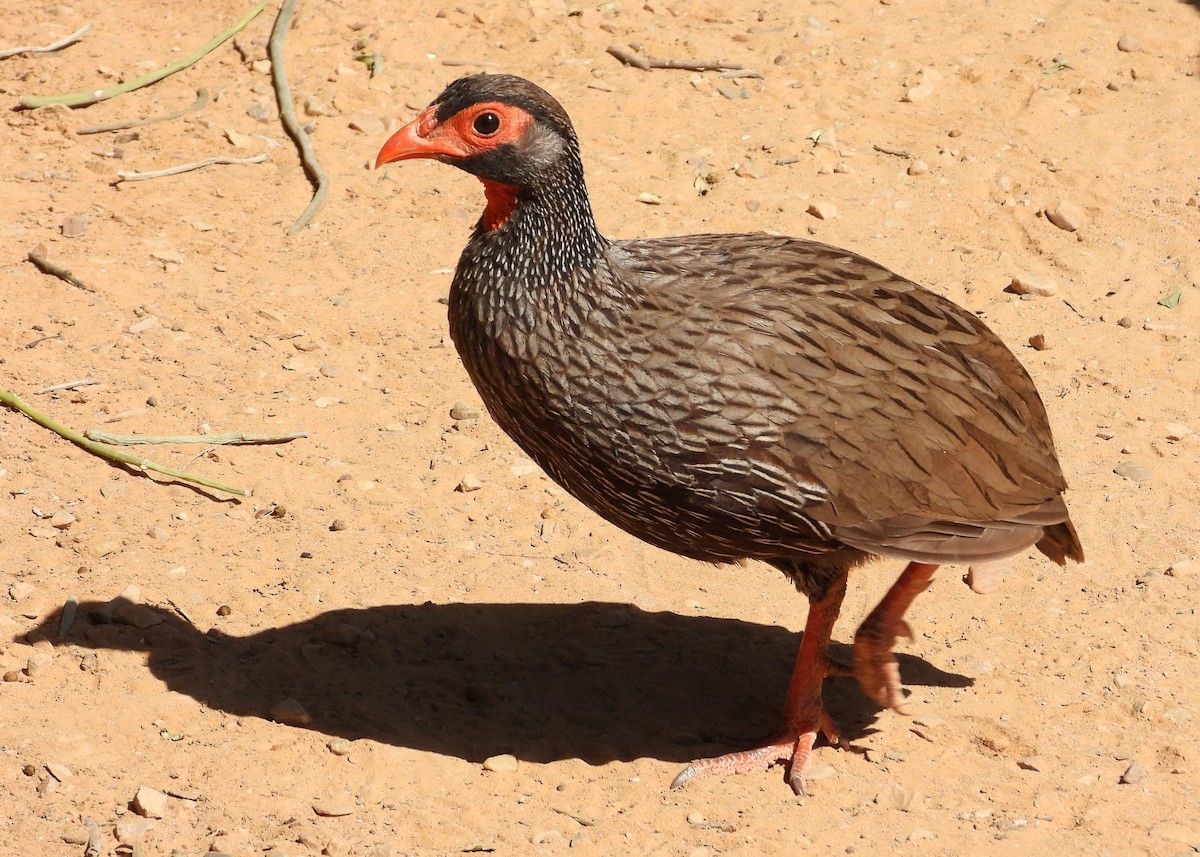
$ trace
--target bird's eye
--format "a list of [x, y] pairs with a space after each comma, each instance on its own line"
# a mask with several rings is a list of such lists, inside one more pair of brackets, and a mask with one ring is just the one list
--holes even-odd
[[474, 119], [473, 125], [473, 129], [482, 136], [490, 136], [494, 134], [499, 130], [501, 122], [499, 116], [493, 112], [484, 112]]

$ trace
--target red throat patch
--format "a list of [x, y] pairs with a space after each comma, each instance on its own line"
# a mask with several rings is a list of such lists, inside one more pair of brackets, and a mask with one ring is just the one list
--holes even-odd
[[517, 207], [518, 188], [513, 186], [491, 181], [484, 179], [480, 179], [484, 187], [487, 204], [482, 217], [482, 224], [485, 231], [492, 232], [502, 227], [509, 219]]

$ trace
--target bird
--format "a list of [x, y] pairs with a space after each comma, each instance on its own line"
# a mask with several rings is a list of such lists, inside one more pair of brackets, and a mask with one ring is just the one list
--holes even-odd
[[[762, 745], [692, 762], [670, 784], [674, 789], [698, 777], [739, 774], [782, 766], [794, 792], [804, 793], [806, 768], [818, 737], [845, 745], [822, 700], [825, 677], [851, 674], [878, 705], [902, 710], [904, 698], [894, 647], [899, 636], [912, 634], [903, 615], [941, 564], [993, 561], [1034, 547], [1060, 565], [1085, 558], [1063, 496], [1066, 488], [1045, 407], [1031, 378], [1008, 347], [972, 312], [859, 254], [816, 241], [765, 234], [704, 234], [613, 241], [600, 233], [589, 200], [578, 136], [565, 109], [545, 89], [519, 76], [496, 73], [459, 77], [381, 147], [374, 166], [411, 159], [433, 159], [479, 178], [487, 201], [458, 261], [448, 295], [449, 332], [464, 366], [494, 422], [558, 484], [601, 517], [643, 541], [683, 557], [714, 564], [764, 562], [781, 571], [810, 602], [778, 732]], [[852, 572], [874, 557], [906, 560], [905, 569], [854, 634], [851, 666], [830, 659], [830, 638]]]

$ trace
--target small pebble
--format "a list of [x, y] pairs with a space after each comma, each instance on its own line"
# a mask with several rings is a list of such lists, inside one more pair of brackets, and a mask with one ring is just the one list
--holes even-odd
[[63, 236], [69, 238], [78, 238], [84, 236], [90, 223], [90, 219], [82, 215], [71, 215], [65, 218], [61, 226], [61, 231]]
[[344, 738], [334, 738], [329, 741], [327, 745], [331, 753], [337, 756], [347, 756], [351, 751], [352, 747], [352, 743], [348, 740]]
[[1145, 779], [1146, 775], [1144, 770], [1136, 761], [1132, 761], [1121, 776], [1119, 782], [1122, 784], [1139, 784]]
[[936, 839], [936, 834], [932, 831], [925, 828], [916, 828], [908, 835], [908, 841], [927, 841]]
[[1193, 559], [1186, 559], [1172, 563], [1165, 571], [1166, 575], [1174, 577], [1187, 577], [1194, 576], [1200, 568], [1200, 563]]
[[1065, 231], [1074, 232], [1078, 230], [1083, 223], [1084, 217], [1083, 210], [1069, 200], [1060, 200], [1055, 207], [1046, 209], [1045, 216], [1053, 225]]
[[117, 539], [102, 539], [99, 541], [95, 541], [88, 546], [88, 555], [93, 559], [100, 559], [107, 556], [111, 553], [121, 550], [121, 542]]
[[322, 101], [318, 97], [309, 95], [304, 102], [304, 111], [307, 116], [317, 117], [318, 116], [329, 116], [333, 115], [333, 111]]
[[513, 773], [517, 771], [518, 767], [518, 760], [512, 754], [502, 754], [486, 758], [482, 765], [484, 770], [496, 773]]
[[805, 772], [805, 780], [808, 782], [818, 782], [832, 778], [836, 775], [836, 770], [832, 765], [826, 764], [813, 764]]
[[166, 815], [170, 798], [165, 793], [153, 788], [143, 786], [138, 788], [132, 803], [133, 810], [138, 814], [146, 818], [161, 819]]
[[372, 138], [383, 137], [386, 133], [386, 127], [382, 119], [373, 115], [365, 114], [352, 118], [347, 125], [352, 129]]
[[649, 192], [642, 192], [636, 195], [636, 200], [639, 202], [650, 205], [662, 205], [662, 198], [657, 194]]
[[694, 826], [703, 826], [708, 820], [704, 814], [697, 811], [692, 811], [687, 814], [686, 819], [688, 824]]
[[762, 178], [764, 174], [762, 167], [751, 161], [747, 161], [738, 165], [734, 171], [738, 177], [754, 179]]
[[232, 608], [228, 605], [220, 605], [216, 611], [217, 616], [226, 617], [232, 614]]
[[271, 720], [286, 725], [303, 727], [311, 725], [312, 721], [311, 715], [294, 699], [288, 698], [273, 706], [268, 713]]
[[875, 804], [907, 812], [919, 807], [921, 799], [920, 794], [912, 789], [899, 783], [892, 782], [875, 796]]
[[123, 481], [115, 480], [106, 483], [100, 487], [99, 491], [101, 495], [107, 499], [113, 499], [123, 497], [127, 490], [127, 484]]
[[1044, 334], [1035, 334], [1029, 338], [1029, 344], [1034, 350], [1041, 351], [1049, 350], [1050, 346], [1047, 342], [1046, 338]]
[[183, 255], [177, 251], [168, 249], [150, 250], [149, 255], [153, 258], [164, 263], [173, 264], [183, 264], [185, 260]]
[[1120, 36], [1117, 43], [1118, 50], [1122, 52], [1137, 52], [1141, 50], [1141, 42], [1139, 37], [1127, 33]]
[[1175, 442], [1181, 441], [1192, 433], [1190, 429], [1185, 425], [1178, 423], [1165, 423], [1163, 426], [1164, 436], [1167, 440]]
[[347, 529], [347, 525], [345, 521], [341, 519], [334, 519], [329, 526], [329, 530], [333, 532], [340, 532]]
[[1050, 762], [1049, 757], [1040, 754], [1019, 759], [1017, 763], [1019, 768], [1035, 772], [1042, 772], [1046, 770]]
[[224, 133], [226, 137], [234, 147], [243, 149], [252, 147], [258, 145], [258, 141], [250, 135], [244, 134], [232, 129], [226, 129]]
[[114, 832], [118, 842], [124, 845], [134, 845], [144, 838], [157, 824], [155, 820], [148, 818], [131, 818], [117, 822], [114, 828]]
[[967, 571], [966, 580], [969, 587], [978, 594], [986, 594], [996, 591], [1002, 586], [1004, 575], [1012, 571], [1011, 567], [996, 563], [984, 563], [970, 566]]
[[1150, 837], [1184, 844], [1195, 850], [1200, 850], [1200, 823], [1190, 825], [1175, 821], [1162, 821], [1153, 825], [1148, 832]]
[[927, 99], [933, 94], [934, 88], [933, 83], [923, 83], [908, 89], [902, 99], [905, 102], [919, 102]]
[[450, 415], [453, 420], [472, 420], [479, 419], [482, 414], [481, 409], [473, 405], [461, 401], [456, 403], [450, 410]]
[[77, 830], [73, 831], [68, 831], [62, 834], [60, 838], [65, 844], [79, 846], [84, 846], [89, 842], [90, 838], [87, 830]]
[[312, 804], [312, 808], [315, 814], [322, 817], [343, 817], [353, 814], [354, 810], [353, 806], [347, 802], [341, 801], [316, 801]]
[[113, 601], [112, 621], [144, 630], [163, 623], [165, 619], [159, 611], [140, 603], [136, 603], [134, 599], [140, 597], [140, 591], [131, 597], [124, 592]]
[[910, 176], [918, 176], [927, 174], [929, 171], [929, 165], [924, 160], [914, 160], [909, 165], [907, 169], [907, 174]]
[[1126, 479], [1136, 482], [1142, 482], [1148, 480], [1152, 477], [1152, 472], [1146, 466], [1132, 462], [1124, 462], [1114, 467], [1114, 473]]
[[471, 493], [480, 490], [484, 485], [474, 473], [467, 473], [461, 479], [455, 490], [461, 493]]
[[1129, 329], [1133, 327], [1134, 323], [1132, 318], [1128, 316], [1122, 316], [1117, 322], [1118, 326]]
[[835, 218], [839, 215], [837, 209], [832, 203], [825, 201], [815, 201], [808, 206], [807, 213], [820, 220], [830, 220]]
[[322, 634], [322, 639], [327, 642], [347, 647], [354, 647], [362, 637], [362, 630], [348, 623], [339, 623], [326, 629]]
[[1052, 296], [1058, 293], [1058, 287], [1055, 281], [1049, 277], [1030, 274], [1022, 272], [1012, 276], [1010, 288], [1013, 292], [1022, 295]]

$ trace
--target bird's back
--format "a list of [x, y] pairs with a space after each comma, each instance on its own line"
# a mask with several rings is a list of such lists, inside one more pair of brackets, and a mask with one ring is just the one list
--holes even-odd
[[588, 506], [634, 535], [678, 553], [716, 562], [748, 557], [772, 560], [847, 548], [934, 562], [1005, 556], [1052, 535], [1059, 557], [1081, 555], [1061, 497], [1064, 486], [1043, 405], [1031, 380], [1012, 353], [973, 314], [856, 254], [814, 242], [758, 235], [696, 235], [610, 243], [593, 265], [562, 282], [514, 287], [469, 244], [451, 294], [451, 330], [464, 361], [493, 417], [543, 468]]

